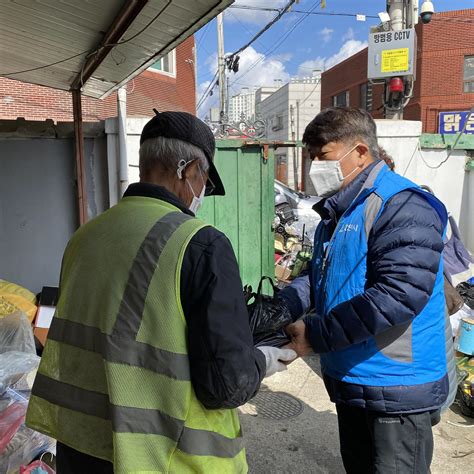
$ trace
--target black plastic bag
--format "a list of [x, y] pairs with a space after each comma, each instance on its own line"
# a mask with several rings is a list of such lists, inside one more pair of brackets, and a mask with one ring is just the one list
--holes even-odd
[[456, 289], [461, 297], [462, 297], [465, 303], [469, 308], [474, 309], [474, 284], [471, 284], [469, 281], [458, 284], [456, 287]]
[[[262, 277], [258, 287], [257, 293], [252, 293], [250, 287], [245, 288], [245, 296], [248, 304], [249, 321], [253, 336], [255, 346], [268, 346], [281, 347], [291, 342], [283, 329], [292, 322], [292, 317], [287, 307], [278, 299], [277, 295], [279, 291], [275, 286], [271, 277]], [[269, 296], [262, 293], [262, 285], [265, 280], [269, 280], [274, 294]], [[255, 299], [252, 303], [248, 303], [253, 298]]]

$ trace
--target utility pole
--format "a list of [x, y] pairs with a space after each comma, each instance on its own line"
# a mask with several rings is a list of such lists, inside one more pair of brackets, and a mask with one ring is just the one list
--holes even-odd
[[[292, 158], [293, 186], [295, 190], [298, 190], [298, 168], [297, 157], [296, 146], [292, 146]], [[290, 123], [291, 139], [294, 143], [297, 138], [295, 132], [295, 115], [294, 106], [290, 104]]]
[[[301, 150], [299, 146], [295, 146], [296, 153], [297, 169], [297, 174], [301, 180], [304, 175], [304, 171], [305, 170], [301, 169], [301, 173], [299, 173], [302, 162], [301, 155]], [[300, 140], [300, 130], [299, 126], [300, 122], [300, 102], [298, 99], [296, 102], [296, 141]], [[303, 184], [298, 181], [296, 185], [296, 189], [300, 190], [304, 188]]]
[[229, 109], [230, 95], [229, 90], [230, 92], [230, 80], [228, 76], [226, 78], [226, 97], [225, 114], [228, 118], [229, 116]]
[[[390, 18], [390, 29], [393, 31], [398, 31], [410, 28], [414, 28], [418, 20], [418, 0], [387, 0], [388, 11]], [[406, 98], [405, 93], [407, 83], [400, 77], [393, 77], [387, 80], [386, 85], [389, 94], [401, 94], [400, 104], [397, 109], [386, 107], [385, 112], [385, 117], [389, 119], [403, 119], [403, 109], [408, 103], [410, 93]], [[410, 89], [413, 90], [414, 76], [408, 79], [411, 83]]]
[[225, 113], [225, 107], [226, 103], [225, 96], [225, 88], [226, 90], [225, 77], [224, 45], [223, 18], [223, 13], [220, 13], [217, 17], [217, 28], [218, 50], [218, 72], [219, 94], [219, 112], [220, 122], [222, 122], [223, 117]]
[[[399, 31], [405, 28], [406, 11], [405, 6], [406, 2], [402, 0], [389, 0], [389, 10], [391, 30], [394, 31]], [[401, 107], [397, 110], [392, 110], [386, 107], [386, 118], [394, 120], [399, 120], [403, 119], [403, 108]], [[402, 88], [403, 79], [394, 77], [387, 81], [387, 85], [389, 90], [395, 87]], [[407, 1], [411, 4], [411, 0]]]

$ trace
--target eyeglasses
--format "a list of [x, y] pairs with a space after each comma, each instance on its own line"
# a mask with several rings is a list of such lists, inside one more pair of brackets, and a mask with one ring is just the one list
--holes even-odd
[[[205, 185], [205, 196], [211, 196], [214, 191], [216, 187], [215, 185], [209, 176], [208, 175]], [[204, 173], [203, 172], [200, 165], [198, 163], [198, 167], [201, 174], [202, 177]]]
[[214, 191], [216, 187], [210, 177], [208, 177], [206, 182], [205, 189], [205, 196], [211, 196]]

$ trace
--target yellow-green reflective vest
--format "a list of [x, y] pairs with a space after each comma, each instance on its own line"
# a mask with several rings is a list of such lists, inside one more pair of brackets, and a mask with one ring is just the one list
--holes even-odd
[[247, 467], [239, 420], [235, 410], [208, 410], [199, 402], [192, 387], [187, 349], [187, 327], [180, 300], [180, 274], [184, 252], [191, 237], [206, 224], [185, 214], [166, 202], [147, 197], [125, 197], [115, 206], [77, 231], [69, 243], [63, 259], [59, 301], [33, 388], [27, 415], [27, 425], [81, 452], [112, 462], [116, 473], [158, 472], [187, 473], [247, 473]]

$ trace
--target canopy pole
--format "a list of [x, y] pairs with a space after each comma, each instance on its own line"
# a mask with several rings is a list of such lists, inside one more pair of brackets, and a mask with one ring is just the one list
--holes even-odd
[[79, 216], [79, 222], [81, 226], [86, 223], [88, 219], [87, 204], [86, 180], [84, 162], [84, 141], [82, 116], [81, 93], [81, 89], [73, 89], [72, 92], [74, 127], [74, 142], [77, 184], [77, 193]]

